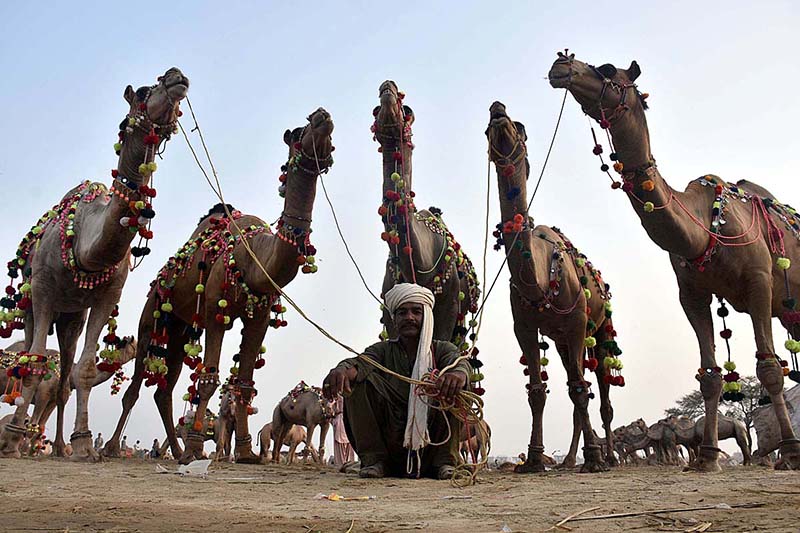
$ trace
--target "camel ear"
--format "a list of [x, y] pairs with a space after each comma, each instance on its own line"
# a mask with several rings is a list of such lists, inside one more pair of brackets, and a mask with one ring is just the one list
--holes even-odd
[[523, 141], [527, 141], [527, 136], [524, 124], [520, 122], [516, 121], [514, 122], [517, 132], [522, 136], [523, 140]]
[[284, 134], [283, 139], [285, 143], [288, 147], [292, 145], [292, 131], [289, 129], [287, 129]]
[[124, 92], [124, 96], [125, 100], [130, 104], [128, 105], [133, 105], [136, 95], [135, 97], [135, 92], [132, 86], [128, 85], [125, 90]]
[[631, 64], [627, 70], [627, 74], [630, 81], [633, 82], [640, 76], [641, 72], [640, 68], [637, 62], [634, 60]]

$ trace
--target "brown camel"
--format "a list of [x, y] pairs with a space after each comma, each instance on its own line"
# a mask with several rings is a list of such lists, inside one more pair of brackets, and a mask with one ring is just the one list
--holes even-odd
[[[307, 433], [305, 428], [297, 425], [292, 425], [290, 430], [286, 433], [283, 442], [278, 445], [277, 439], [274, 443], [273, 454], [274, 457], [274, 449], [277, 448], [280, 454], [280, 448], [285, 445], [289, 447], [287, 455], [287, 464], [293, 464], [296, 457], [296, 449], [299, 444], [307, 441]], [[259, 456], [264, 463], [270, 455], [270, 451], [273, 434], [272, 428], [274, 423], [270, 422], [263, 426], [258, 435], [260, 446], [260, 451]]]
[[[685, 446], [689, 452], [690, 461], [696, 458], [703, 438], [705, 423], [704, 417], [700, 417], [697, 422], [685, 417], [670, 416], [661, 422], [672, 429], [676, 437], [676, 443]], [[731, 438], [735, 439], [742, 453], [744, 466], [751, 464], [751, 445], [749, 433], [744, 423], [740, 420], [719, 414], [718, 419], [718, 440], [725, 440]]]
[[[462, 440], [459, 447], [460, 454], [465, 463], [469, 463], [471, 458], [474, 464], [487, 459], [487, 455], [483, 453], [482, 447], [490, 445], [491, 429], [484, 419], [478, 422], [483, 429], [479, 429], [476, 425], [471, 425], [465, 424], [462, 433]], [[484, 451], [488, 453], [488, 448]]]
[[[553, 339], [568, 376], [569, 395], [574, 405], [574, 422], [582, 429], [585, 446], [583, 472], [596, 472], [606, 470], [606, 462], [615, 464], [612, 428], [613, 411], [608, 397], [610, 384], [624, 385], [624, 379], [618, 374], [622, 363], [615, 357], [621, 353], [614, 340], [615, 332], [611, 323], [610, 293], [600, 274], [558, 229], [545, 226], [533, 226], [527, 211], [526, 181], [529, 171], [524, 125], [510, 119], [503, 104], [495, 101], [490, 108], [490, 122], [486, 132], [489, 142], [489, 153], [497, 171], [502, 221], [494, 235], [499, 239], [496, 248], [506, 247], [511, 278], [511, 303], [515, 334], [524, 355], [521, 360], [529, 373], [528, 398], [533, 420], [529, 449], [525, 463], [516, 468], [517, 473], [544, 472], [543, 453], [542, 419], [546, 396], [546, 373], [541, 370], [547, 362], [540, 355], [540, 334]], [[588, 412], [590, 385], [583, 377], [584, 368], [594, 370], [597, 376], [601, 400], [600, 410], [609, 446], [604, 460], [590, 423]]]
[[[773, 452], [779, 448], [781, 438], [779, 429], [772, 406], [759, 406], [753, 413], [753, 425], [756, 432], [758, 449], [752, 454], [757, 464], [761, 464]], [[800, 385], [796, 385], [785, 391], [784, 395], [789, 412], [792, 425], [796, 433], [800, 431]]]
[[[63, 424], [63, 408], [68, 401], [69, 394], [76, 388], [75, 375], [70, 375], [69, 387], [66, 391], [67, 397], [62, 402], [58, 402], [58, 396], [60, 381], [60, 367], [56, 366], [52, 371], [51, 379], [43, 380], [38, 386], [31, 402], [35, 407], [29, 423], [30, 427], [38, 428], [39, 433], [43, 433], [46, 424], [55, 407], [60, 406], [57, 416], [60, 421], [56, 428], [61, 428]], [[123, 366], [135, 357], [136, 349], [136, 341], [129, 336], [121, 339], [118, 345], [120, 352], [118, 361]], [[92, 387], [96, 387], [114, 377], [120, 371], [98, 370], [92, 383]], [[8, 366], [5, 355], [0, 360], [0, 369], [4, 369], [0, 376], [0, 390], [5, 390], [9, 388], [8, 382], [9, 378], [5, 370]], [[5, 351], [0, 350], [0, 356], [4, 353], [8, 355], [17, 354], [24, 349], [24, 341], [18, 341], [9, 346]], [[60, 357], [56, 350], [47, 349], [46, 354], [49, 360], [58, 361]], [[56, 441], [63, 441], [63, 435], [57, 435]]]
[[[715, 176], [705, 175], [689, 183], [684, 193], [672, 189], [660, 173], [652, 155], [645, 113], [645, 95], [638, 92], [635, 83], [641, 72], [635, 60], [626, 71], [605, 63], [597, 68], [574, 59], [574, 55], [560, 54], [549, 73], [550, 83], [554, 88], [566, 88], [589, 116], [610, 132], [616, 166], [622, 175], [622, 188], [651, 239], [668, 253], [678, 282], [680, 303], [697, 336], [700, 349], [701, 367], [697, 375], [704, 400], [706, 413], [704, 436], [697, 460], [692, 467], [700, 471], [718, 471], [718, 407], [722, 390], [736, 397], [737, 374], [728, 362], [725, 388], [715, 355], [714, 326], [709, 306], [714, 295], [728, 301], [735, 310], [750, 314], [757, 348], [757, 376], [769, 394], [781, 431], [781, 460], [776, 468], [800, 469], [800, 443], [792, 429], [783, 395], [784, 372], [773, 347], [771, 317], [779, 317], [794, 339], [800, 339], [800, 314], [795, 309], [800, 291], [800, 268], [789, 269], [791, 263], [800, 264], [800, 241], [793, 210], [779, 203], [761, 187], [745, 183], [740, 186], [727, 183]], [[719, 315], [727, 314], [727, 308], [720, 308]]]
[[[112, 171], [113, 183], [111, 187], [86, 181], [70, 191], [56, 206], [45, 214], [23, 239], [15, 259], [8, 264], [12, 280], [22, 274], [22, 282], [17, 285], [19, 301], [15, 301], [13, 284], [8, 286], [2, 306], [24, 311], [25, 347], [32, 358], [26, 369], [31, 374], [25, 377], [22, 395], [24, 399], [12, 421], [0, 436], [0, 456], [19, 457], [18, 445], [25, 429], [20, 425], [42, 377], [43, 358], [49, 329], [54, 322], [61, 355], [60, 388], [67, 391], [73, 372], [78, 402], [74, 430], [71, 436], [74, 451], [73, 459], [96, 461], [99, 457], [93, 448], [88, 419], [88, 398], [97, 372], [96, 361], [98, 339], [104, 326], [108, 323], [109, 333], [103, 338], [109, 346], [115, 344], [116, 307], [128, 274], [128, 264], [131, 254], [140, 259], [150, 251], [146, 246], [129, 247], [136, 235], [145, 240], [151, 238], [150, 220], [155, 214], [150, 203], [155, 191], [148, 186], [156, 168], [155, 155], [173, 132], [179, 112], [179, 103], [187, 93], [189, 81], [177, 68], [171, 68], [161, 77], [156, 85], [135, 90], [129, 85], [123, 94], [131, 108], [121, 125], [116, 151], [119, 155], [118, 168]], [[83, 351], [77, 364], [72, 368], [78, 340], [86, 322], [86, 331]], [[102, 363], [115, 366], [115, 350], [100, 352], [108, 358]], [[23, 317], [4, 327], [3, 335], [21, 326]], [[55, 455], [63, 455], [64, 441], [55, 441], [54, 448]], [[67, 396], [66, 392], [59, 395], [59, 402], [64, 402]]]
[[[393, 81], [384, 81], [379, 88], [380, 104], [373, 112], [375, 120], [372, 130], [383, 158], [383, 200], [379, 210], [384, 226], [382, 238], [390, 248], [382, 288], [383, 294], [400, 282], [416, 283], [430, 289], [435, 294], [433, 339], [451, 341], [463, 350], [467, 349], [467, 329], [476, 323], [466, 323], [467, 312], [476, 313], [480, 291], [473, 265], [443, 221], [441, 210], [433, 207], [417, 211], [412, 186], [412, 157], [411, 126], [416, 118], [411, 108], [403, 104], [404, 96]], [[393, 338], [397, 336], [389, 312], [384, 310], [382, 322], [386, 326], [381, 338]]]
[[[293, 280], [301, 268], [304, 273], [316, 272], [315, 249], [310, 243], [311, 219], [318, 175], [333, 165], [331, 135], [334, 127], [330, 115], [320, 107], [308, 117], [308, 126], [285, 131], [284, 140], [289, 148], [289, 160], [282, 168], [280, 192], [285, 196], [284, 209], [274, 234], [262, 219], [234, 211], [229, 216], [212, 216], [224, 206], [217, 206], [202, 220], [190, 239], [165, 265], [154, 282], [140, 320], [140, 340], [135, 373], [123, 399], [123, 411], [114, 434], [105, 447], [106, 454], [118, 454], [120, 437], [128, 416], [138, 396], [142, 381], [158, 386], [154, 396], [174, 454], [183, 464], [202, 456], [203, 422], [195, 419], [182, 454], [174, 434], [172, 408], [172, 393], [184, 363], [192, 369], [192, 383], [185, 397], [197, 412], [203, 413], [219, 384], [219, 365], [223, 336], [237, 318], [243, 322], [239, 354], [235, 355], [230, 390], [236, 398], [235, 458], [237, 462], [256, 463], [260, 460], [252, 451], [248, 422], [254, 390], [253, 370], [264, 365], [262, 342], [269, 326], [276, 328], [287, 325], [275, 289], [248, 253], [234, 224], [239, 226], [255, 255], [278, 286], [283, 287]], [[201, 363], [199, 339], [205, 329], [205, 358]]]
[[[330, 402], [324, 398], [320, 388], [307, 385], [302, 381], [281, 400], [274, 410], [272, 423], [273, 433], [273, 441], [278, 442], [284, 442], [293, 424], [307, 428], [307, 435], [305, 441], [306, 447], [310, 452], [314, 461], [320, 464], [324, 464], [325, 452], [325, 440], [332, 420], [336, 414], [334, 410], [334, 402]], [[314, 448], [312, 443], [314, 432], [318, 425], [320, 429], [320, 443], [318, 451]], [[279, 462], [280, 447], [276, 445], [273, 451], [272, 462]]]

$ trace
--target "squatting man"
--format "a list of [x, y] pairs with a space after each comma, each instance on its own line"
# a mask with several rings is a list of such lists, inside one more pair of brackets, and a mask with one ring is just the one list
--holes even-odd
[[[434, 402], [438, 400], [419, 396], [410, 385], [394, 376], [386, 374], [368, 363], [357, 358], [344, 359], [323, 381], [323, 392], [330, 401], [340, 394], [344, 395], [344, 421], [348, 437], [361, 460], [360, 477], [369, 478], [419, 476], [448, 479], [452, 476], [457, 461], [462, 422], [451, 413], [429, 408], [426, 401]], [[397, 374], [417, 380], [433, 369], [443, 369], [455, 362], [460, 354], [452, 343], [432, 340], [434, 296], [431, 291], [415, 284], [402, 283], [386, 292], [384, 301], [398, 333], [398, 338], [379, 342], [365, 349], [364, 354]], [[449, 402], [466, 386], [470, 370], [469, 364], [463, 360], [437, 378], [436, 384], [442, 398]]]

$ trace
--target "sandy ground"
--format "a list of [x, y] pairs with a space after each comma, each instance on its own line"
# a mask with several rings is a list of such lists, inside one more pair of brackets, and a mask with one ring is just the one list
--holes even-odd
[[[430, 480], [364, 480], [309, 465], [281, 466], [213, 464], [206, 479], [156, 473], [155, 462], [136, 460], [111, 460], [93, 466], [50, 458], [40, 459], [0, 460], [0, 531], [106, 531], [121, 532], [174, 531], [367, 532], [422, 531], [495, 532], [502, 531], [525, 532], [546, 531], [565, 517], [591, 507], [600, 508], [582, 516], [723, 504], [764, 504], [750, 509], [721, 509], [572, 522], [565, 524], [574, 531], [701, 531], [712, 532], [771, 531], [797, 531], [800, 527], [800, 474], [755, 467], [736, 467], [715, 475], [684, 474], [677, 468], [638, 467], [617, 469], [607, 474], [551, 473], [525, 476], [494, 472], [483, 473], [479, 484], [465, 489], [452, 488], [449, 483]], [[332, 501], [315, 499], [315, 495], [335, 493], [345, 497], [376, 496], [370, 501]], [[173, 461], [163, 463], [172, 472], [178, 467]]]

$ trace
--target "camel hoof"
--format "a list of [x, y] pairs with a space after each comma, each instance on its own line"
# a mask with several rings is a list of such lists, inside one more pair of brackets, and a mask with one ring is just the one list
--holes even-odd
[[195, 460], [203, 459], [202, 449], [196, 451], [191, 449], [187, 447], [181, 456], [178, 462], [180, 464], [186, 465], [190, 463]]
[[541, 462], [537, 463], [530, 462], [526, 461], [527, 462], [514, 466], [514, 472], [519, 474], [540, 473], [545, 472], [545, 466]]
[[576, 463], [574, 459], [565, 459], [562, 463], [558, 464], [554, 467], [554, 469], [559, 470], [565, 470], [572, 469], [576, 467]]
[[775, 464], [774, 468], [777, 470], [800, 470], [800, 441], [794, 441], [783, 444], [780, 447], [781, 456]]
[[238, 464], [258, 464], [262, 461], [259, 456], [254, 454], [251, 449], [247, 449], [242, 452], [237, 452], [236, 455], [235, 462]]
[[92, 441], [91, 437], [80, 437], [82, 438], [72, 439], [71, 442], [73, 450], [70, 460], [76, 462], [85, 462], [94, 463], [102, 461], [102, 456], [95, 451], [92, 445]]
[[716, 472], [720, 472], [722, 469], [719, 464], [717, 458], [712, 458], [698, 457], [695, 461], [684, 467], [683, 471], [686, 472], [711, 473]]
[[615, 456], [607, 456], [605, 460], [606, 465], [609, 467], [618, 467], [620, 466], [620, 462], [618, 460]]
[[7, 430], [5, 430], [1, 439], [0, 440], [0, 457], [5, 458], [21, 458], [20, 446], [21, 442], [21, 437]]
[[581, 466], [580, 473], [594, 473], [607, 472], [609, 469], [607, 465], [602, 461], [590, 460], [585, 460], [584, 464]]
[[120, 458], [120, 449], [118, 444], [112, 442], [108, 442], [102, 449], [102, 456], [109, 458]]

